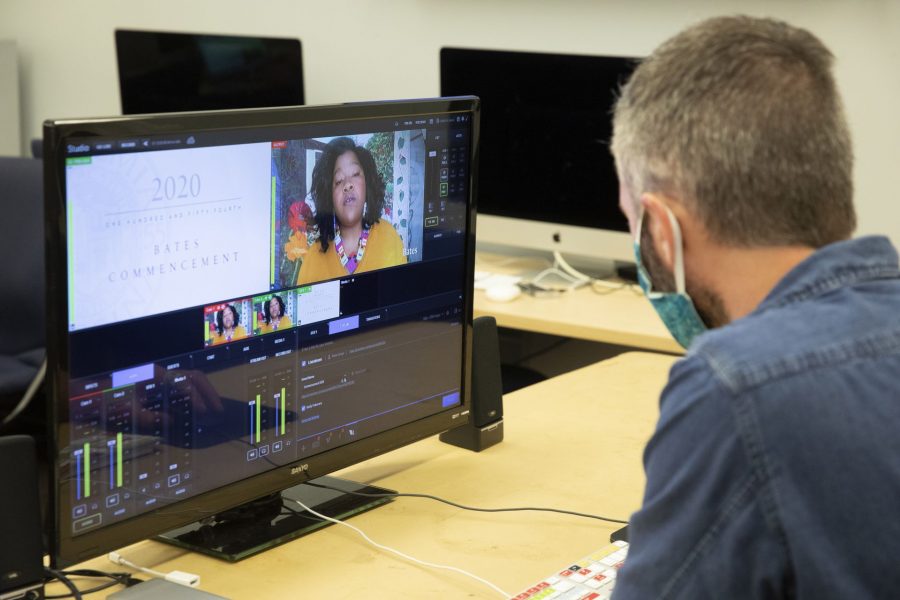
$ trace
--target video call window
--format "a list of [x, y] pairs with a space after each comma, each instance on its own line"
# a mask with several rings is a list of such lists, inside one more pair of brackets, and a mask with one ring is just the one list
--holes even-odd
[[426, 150], [426, 131], [421, 129], [275, 142], [272, 150], [274, 231], [272, 284], [277, 289], [419, 261], [422, 257]]

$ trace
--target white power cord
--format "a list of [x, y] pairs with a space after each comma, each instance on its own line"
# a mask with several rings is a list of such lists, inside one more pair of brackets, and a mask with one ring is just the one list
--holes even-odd
[[133, 563], [124, 558], [118, 552], [112, 551], [106, 557], [115, 564], [125, 566], [131, 568], [158, 578], [189, 587], [195, 587], [199, 586], [200, 580], [200, 576], [195, 574], [175, 570], [168, 573], [164, 573], [140, 566]]
[[573, 268], [563, 257], [559, 251], [553, 251], [554, 262], [554, 266], [571, 276], [574, 280], [586, 283], [591, 281], [592, 278]]
[[307, 506], [299, 500], [293, 499], [296, 503], [311, 514], [317, 517], [333, 523], [347, 527], [353, 530], [363, 537], [369, 543], [378, 548], [392, 553], [402, 558], [427, 567], [447, 570], [462, 574], [476, 580], [494, 590], [505, 598], [509, 598], [513, 597], [494, 584], [478, 576], [457, 567], [432, 563], [418, 559], [393, 548], [378, 543], [373, 540], [364, 532], [355, 526], [345, 522], [320, 513]]
[[593, 290], [598, 293], [606, 293], [623, 289], [628, 289], [640, 295], [642, 293], [639, 287], [629, 283], [616, 283], [596, 278], [591, 277], [573, 268], [562, 256], [560, 252], [554, 250], [554, 267], [566, 273], [575, 280], [583, 284], [590, 284]]

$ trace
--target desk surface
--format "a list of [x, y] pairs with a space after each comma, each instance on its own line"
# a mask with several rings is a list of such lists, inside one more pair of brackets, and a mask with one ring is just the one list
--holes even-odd
[[[484, 291], [476, 290], [474, 302], [475, 317], [486, 315], [494, 316], [500, 326], [530, 331], [665, 352], [683, 353], [683, 349], [674, 340], [644, 296], [626, 288], [606, 293], [598, 293], [586, 286], [560, 296], [537, 298], [523, 294], [511, 302], [493, 302], [487, 299]], [[478, 268], [498, 273], [538, 272], [542, 264], [531, 259], [511, 260], [499, 260], [492, 256], [479, 254]]]
[[[441, 443], [435, 436], [344, 470], [335, 475], [409, 492], [429, 493], [479, 507], [546, 506], [626, 519], [639, 507], [644, 483], [641, 453], [658, 417], [658, 397], [675, 357], [634, 351], [514, 392], [505, 397], [505, 441], [478, 454]], [[465, 576], [415, 565], [373, 547], [348, 528], [332, 526], [233, 565], [148, 540], [122, 550], [123, 556], [140, 565], [164, 571], [176, 569], [200, 574], [202, 589], [237, 599], [282, 598], [499, 598], [498, 593]], [[391, 503], [349, 520], [377, 541], [424, 560], [455, 566], [475, 573], [513, 594], [561, 567], [607, 544], [610, 533], [620, 525], [553, 513], [481, 513], [466, 511], [425, 499], [400, 498]], [[108, 571], [118, 569], [103, 558], [82, 565]]]

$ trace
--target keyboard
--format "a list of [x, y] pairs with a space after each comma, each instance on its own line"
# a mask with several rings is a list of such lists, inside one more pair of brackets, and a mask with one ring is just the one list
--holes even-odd
[[618, 570], [624, 562], [628, 549], [628, 542], [616, 541], [552, 575], [543, 579], [511, 599], [515, 600], [606, 600], [611, 596], [615, 583]]

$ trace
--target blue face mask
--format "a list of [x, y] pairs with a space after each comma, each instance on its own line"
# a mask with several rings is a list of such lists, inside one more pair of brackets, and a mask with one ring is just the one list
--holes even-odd
[[634, 246], [639, 284], [666, 327], [681, 346], [687, 349], [695, 337], [707, 330], [685, 288], [682, 242], [680, 228], [673, 214], [666, 208], [674, 232], [675, 244], [674, 276], [676, 284], [676, 292], [665, 292], [653, 291], [649, 275], [642, 263], [640, 245], [643, 212], [639, 217]]

